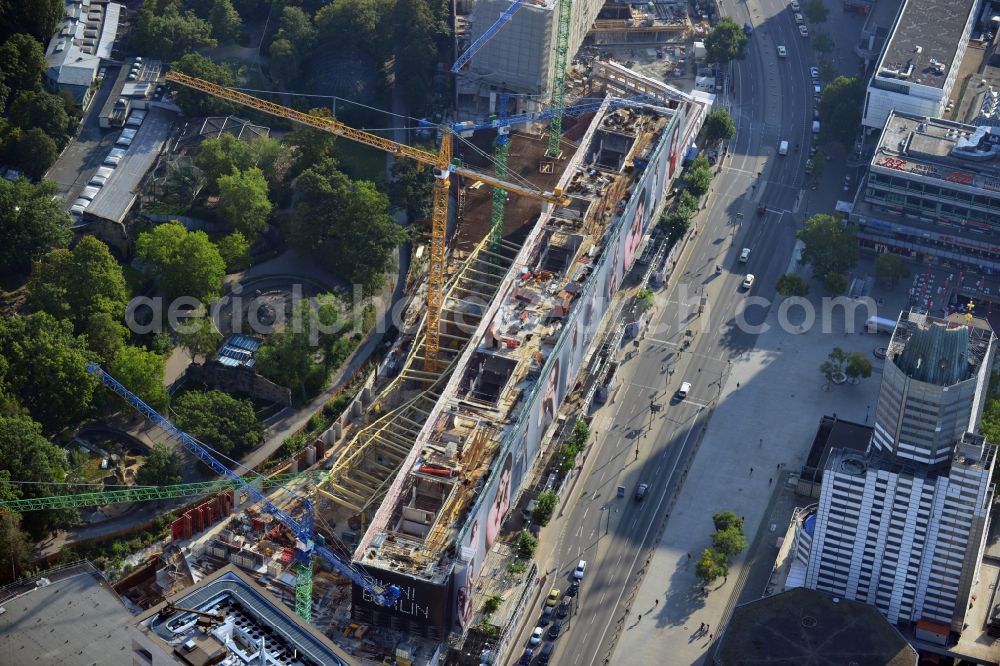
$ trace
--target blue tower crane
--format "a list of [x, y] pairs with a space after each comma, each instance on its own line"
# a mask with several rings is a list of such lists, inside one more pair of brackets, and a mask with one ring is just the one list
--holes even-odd
[[468, 49], [457, 58], [450, 71], [456, 74], [482, 47], [488, 41], [506, 24], [521, 7], [523, 0], [513, 0], [511, 4], [489, 28], [477, 39], [470, 45]]
[[162, 428], [175, 438], [191, 453], [215, 472], [236, 482], [241, 491], [245, 492], [293, 533], [296, 540], [296, 613], [309, 623], [311, 619], [312, 581], [312, 556], [318, 555], [328, 562], [334, 569], [368, 592], [377, 604], [387, 607], [394, 606], [400, 597], [401, 591], [396, 585], [382, 586], [369, 576], [343, 560], [323, 544], [323, 536], [314, 534], [312, 504], [308, 499], [304, 500], [305, 515], [302, 520], [297, 520], [274, 504], [259, 490], [242, 476], [231, 470], [213, 456], [202, 444], [170, 422], [95, 363], [91, 362], [86, 368], [89, 373], [96, 376], [102, 384], [117, 394], [153, 424]]

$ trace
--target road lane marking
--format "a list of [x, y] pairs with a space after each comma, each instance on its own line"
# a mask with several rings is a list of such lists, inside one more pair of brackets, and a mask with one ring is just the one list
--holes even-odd
[[589, 504], [585, 509], [584, 513], [583, 514], [583, 518], [584, 520], [587, 516], [589, 511]]

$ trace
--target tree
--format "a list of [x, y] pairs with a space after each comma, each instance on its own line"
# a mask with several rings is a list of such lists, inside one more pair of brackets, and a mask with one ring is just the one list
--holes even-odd
[[205, 316], [189, 319], [184, 322], [183, 329], [176, 332], [178, 342], [194, 356], [209, 357], [219, 348], [223, 338], [211, 317]]
[[809, 218], [802, 229], [797, 232], [796, 237], [805, 244], [800, 257], [800, 263], [809, 264], [814, 275], [825, 276], [832, 272], [844, 273], [851, 269], [857, 262], [859, 255], [859, 250], [855, 235], [856, 231], [854, 226], [846, 223], [838, 216], [827, 214], [816, 214]]
[[47, 42], [56, 30], [65, 13], [65, 3], [61, 0], [33, 0], [29, 2], [8, 1], [0, 2], [0, 43], [5, 42], [17, 33], [25, 33], [43, 42]]
[[822, 151], [817, 150], [817, 151], [809, 161], [812, 167], [811, 172], [812, 177], [816, 180], [819, 180], [822, 176], [825, 170], [826, 158]]
[[538, 495], [534, 509], [532, 513], [532, 520], [543, 526], [547, 525], [553, 514], [558, 503], [558, 496], [553, 491], [544, 491]]
[[731, 511], [716, 512], [713, 516], [713, 524], [716, 531], [723, 531], [729, 529], [737, 529], [742, 531], [743, 525], [743, 519]]
[[839, 74], [833, 62], [827, 59], [823, 59], [820, 63], [819, 67], [820, 71], [820, 79], [824, 84], [828, 84], [837, 78]]
[[126, 345], [120, 349], [110, 364], [109, 371], [118, 381], [152, 407], [160, 411], [165, 410], [170, 400], [164, 382], [165, 358], [159, 354], [136, 346]]
[[317, 11], [314, 20], [325, 44], [337, 44], [346, 52], [363, 51], [372, 56], [378, 56], [385, 40], [379, 39], [379, 29], [394, 4], [389, 0], [339, 0], [325, 5]]
[[137, 473], [135, 480], [137, 486], [163, 486], [180, 484], [182, 480], [181, 459], [177, 452], [163, 443], [155, 443]]
[[818, 107], [821, 125], [821, 141], [837, 141], [848, 150], [852, 147], [860, 122], [866, 92], [864, 84], [856, 77], [851, 78], [839, 76], [823, 90]]
[[254, 238], [266, 228], [272, 205], [268, 197], [268, 185], [260, 168], [254, 167], [242, 172], [236, 171], [220, 177], [218, 183], [220, 195], [219, 210], [222, 217], [246, 237]]
[[84, 333], [88, 348], [97, 355], [102, 364], [110, 364], [124, 345], [128, 337], [128, 330], [114, 317], [104, 311], [91, 316], [86, 325]]
[[987, 400], [982, 417], [980, 421], [979, 432], [992, 443], [1000, 442], [1000, 394], [993, 392]]
[[[172, 68], [179, 72], [225, 86], [233, 86], [236, 82], [232, 69], [226, 64], [217, 64], [208, 58], [197, 53], [187, 53], [173, 63]], [[223, 102], [201, 92], [178, 86], [174, 95], [177, 105], [183, 110], [186, 115], [195, 117], [217, 115], [228, 115], [234, 111], [233, 105], [227, 102]]]
[[820, 367], [820, 371], [826, 379], [828, 385], [833, 382], [836, 378], [844, 375], [844, 367], [848, 359], [848, 355], [841, 347], [834, 347], [829, 354], [827, 360], [822, 363]]
[[806, 297], [809, 292], [809, 287], [805, 280], [797, 274], [792, 273], [788, 273], [781, 276], [776, 283], [776, 289], [779, 294], [786, 298], [791, 297]]
[[516, 544], [516, 551], [519, 558], [526, 559], [531, 559], [534, 555], [536, 551], [538, 543], [538, 539], [525, 529], [518, 533]]
[[[66, 480], [67, 462], [64, 450], [53, 444], [43, 436], [40, 424], [25, 416], [0, 417], [0, 475], [3, 496], [10, 498], [39, 498], [53, 494], [53, 489], [59, 489], [58, 484]], [[46, 511], [32, 512], [32, 520], [23, 525], [34, 539], [39, 539], [53, 529], [66, 526], [76, 516], [76, 512]], [[8, 539], [17, 539], [17, 535], [12, 535], [9, 531], [4, 535]], [[23, 483], [9, 484], [9, 479], [14, 479]]]
[[9, 108], [9, 119], [16, 126], [24, 130], [37, 128], [54, 140], [58, 146], [64, 145], [71, 132], [71, 123], [62, 98], [40, 89], [20, 91]]
[[745, 56], [745, 51], [749, 38], [738, 24], [729, 17], [722, 17], [705, 38], [704, 43], [706, 51], [706, 62], [710, 64], [725, 65], [734, 60], [742, 60]]
[[878, 277], [882, 279], [891, 287], [895, 286], [899, 280], [909, 277], [909, 270], [904, 262], [899, 256], [882, 252], [876, 259], [874, 263], [875, 272]]
[[213, 0], [208, 19], [212, 29], [212, 36], [220, 43], [234, 42], [239, 36], [242, 29], [242, 19], [230, 0]]
[[21, 33], [10, 36], [0, 46], [0, 69], [3, 73], [3, 83], [14, 91], [28, 91], [33, 89], [40, 83], [42, 75], [47, 66], [44, 48], [38, 40], [29, 35]]
[[727, 141], [735, 137], [736, 127], [731, 117], [725, 109], [717, 109], [709, 114], [705, 119], [702, 129], [705, 139], [709, 145], [715, 145], [722, 141]]
[[290, 242], [304, 253], [312, 255], [318, 262], [362, 289], [365, 295], [373, 294], [384, 285], [385, 273], [392, 268], [393, 250], [406, 239], [406, 233], [388, 216], [388, 199], [372, 183], [365, 181], [352, 181], [328, 160], [301, 173], [295, 185], [297, 202], [290, 229]]
[[699, 197], [704, 195], [708, 192], [712, 178], [712, 173], [710, 168], [700, 167], [689, 168], [684, 177], [685, 183], [688, 190], [694, 195]]
[[301, 7], [287, 6], [282, 9], [279, 23], [278, 38], [287, 40], [297, 48], [300, 53], [309, 53], [316, 43], [318, 32], [309, 15]]
[[296, 82], [301, 72], [301, 62], [298, 50], [288, 39], [280, 38], [273, 41], [269, 48], [270, 66], [271, 72], [277, 80], [287, 83]]
[[29, 179], [39, 182], [59, 156], [59, 150], [57, 142], [40, 128], [32, 128], [19, 134], [16, 143], [16, 153], [15, 164]]
[[325, 367], [317, 360], [317, 350], [310, 340], [308, 327], [295, 327], [287, 325], [270, 335], [256, 353], [256, 367], [259, 373], [277, 383], [292, 389], [298, 389], [300, 394], [304, 397], [319, 390], [326, 379]]
[[438, 57], [438, 46], [435, 41], [439, 29], [428, 2], [424, 0], [396, 0], [389, 19], [394, 40], [397, 45], [395, 64], [396, 81], [400, 84], [409, 108], [419, 114], [426, 113], [429, 109]]
[[211, 137], [204, 139], [197, 149], [194, 160], [197, 167], [201, 169], [212, 190], [217, 192], [218, 178], [231, 174], [235, 171], [241, 172], [256, 166], [250, 142], [242, 141], [232, 134], [225, 133], [218, 137]]
[[420, 165], [412, 160], [404, 159], [394, 159], [391, 168], [391, 181], [389, 185], [389, 197], [394, 209], [406, 211], [407, 217], [410, 222], [427, 219], [431, 216], [433, 207], [432, 197], [434, 179], [430, 169], [420, 169]]
[[827, 54], [833, 51], [835, 47], [835, 43], [832, 37], [827, 32], [823, 32], [815, 35], [812, 41], [812, 48], [819, 53]]
[[635, 303], [639, 313], [644, 312], [652, 307], [655, 303], [654, 295], [649, 289], [641, 289], [636, 296]]
[[225, 263], [227, 272], [234, 272], [245, 269], [249, 264], [249, 258], [250, 244], [242, 233], [235, 231], [220, 239], [217, 243], [218, 250]]
[[24, 575], [30, 564], [31, 541], [28, 536], [21, 528], [22, 521], [21, 514], [10, 511], [2, 511], [0, 515], [0, 561], [5, 565], [0, 568], [0, 584], [7, 584]]
[[106, 314], [119, 320], [124, 313], [129, 297], [129, 293], [121, 266], [111, 254], [107, 246], [101, 241], [92, 236], [84, 236], [72, 250], [62, 248], [51, 251], [36, 263], [31, 277], [28, 282], [28, 308], [37, 311], [44, 311], [59, 319], [70, 319], [77, 333], [82, 332], [95, 315]]
[[712, 548], [707, 548], [703, 552], [696, 564], [696, 574], [703, 584], [707, 585], [720, 577], [725, 577], [728, 573], [728, 562], [725, 556]]
[[847, 355], [846, 364], [844, 371], [848, 378], [854, 380], [871, 377], [873, 367], [871, 362], [866, 355], [860, 352], [853, 352]]
[[86, 348], [83, 337], [74, 337], [71, 322], [57, 320], [47, 313], [39, 312], [24, 316], [0, 318], [0, 358], [5, 359], [7, 365], [3, 378], [7, 392], [20, 398], [20, 404], [49, 432], [55, 432], [68, 425], [77, 422], [89, 412], [97, 382], [86, 370], [87, 363], [94, 357]]
[[817, 24], [825, 22], [829, 15], [829, 11], [825, 6], [822, 0], [807, 0], [803, 6], [803, 10], [810, 23]]
[[679, 241], [687, 232], [690, 228], [691, 224], [690, 217], [680, 207], [665, 213], [661, 218], [660, 223], [664, 225], [667, 231], [668, 243], [672, 245]]
[[225, 264], [217, 248], [203, 231], [189, 232], [178, 221], [157, 225], [152, 231], [141, 233], [136, 242], [136, 251], [139, 258], [150, 263], [161, 288], [171, 297], [189, 296], [202, 300], [211, 298], [220, 294], [222, 278], [225, 274]]
[[847, 278], [843, 273], [832, 271], [824, 275], [824, 287], [829, 295], [838, 295], [844, 293], [847, 288]]
[[221, 391], [211, 390], [209, 391], [188, 391], [175, 398], [172, 407], [177, 425], [200, 441], [204, 442], [225, 455], [237, 458], [263, 442], [263, 429], [250, 401], [237, 399]]
[[713, 543], [716, 551], [728, 559], [733, 557], [744, 551], [747, 546], [747, 541], [741, 529], [735, 527], [731, 527], [724, 530], [717, 531], [713, 536]]
[[[300, 174], [305, 170], [323, 163], [326, 170], [331, 165], [336, 168], [336, 162], [332, 155], [334, 145], [336, 138], [333, 134], [317, 130], [304, 126], [298, 126], [286, 137], [285, 142], [295, 155], [290, 176], [294, 177]], [[308, 111], [309, 115], [319, 118], [331, 119], [332, 115], [329, 109], [323, 108], [315, 108]]]
[[30, 268], [31, 262], [53, 248], [66, 245], [72, 236], [69, 227], [69, 218], [61, 207], [62, 202], [53, 200], [55, 193], [55, 184], [48, 182], [33, 185], [23, 178], [13, 182], [0, 178], [0, 273], [9, 274], [26, 271]]
[[216, 40], [211, 38], [212, 28], [210, 23], [200, 18], [191, 11], [181, 13], [181, 4], [172, 0], [146, 0], [140, 7], [132, 38], [135, 45], [145, 53], [168, 61], [188, 55], [201, 48], [216, 45]]

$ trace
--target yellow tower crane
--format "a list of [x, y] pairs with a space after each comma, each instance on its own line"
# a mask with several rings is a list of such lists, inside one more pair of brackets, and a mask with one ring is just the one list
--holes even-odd
[[546, 192], [508, 182], [466, 167], [452, 164], [452, 139], [449, 126], [443, 126], [440, 148], [437, 153], [413, 147], [353, 128], [335, 119], [317, 117], [176, 71], [166, 73], [166, 80], [204, 93], [223, 100], [295, 122], [388, 152], [394, 156], [407, 158], [432, 167], [435, 178], [431, 235], [431, 246], [428, 278], [424, 368], [429, 372], [436, 372], [440, 342], [440, 319], [445, 284], [446, 240], [448, 214], [449, 178], [452, 172], [471, 178], [520, 196], [565, 207], [569, 205], [569, 200], [560, 189]]

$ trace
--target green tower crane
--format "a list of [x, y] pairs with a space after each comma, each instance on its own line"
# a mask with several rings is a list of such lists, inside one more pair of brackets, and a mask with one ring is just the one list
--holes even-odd
[[560, 152], [562, 129], [563, 110], [565, 106], [565, 84], [568, 59], [569, 37], [572, 7], [572, 0], [558, 0], [558, 30], [556, 44], [556, 57], [553, 76], [552, 97], [551, 107], [554, 112], [550, 124], [546, 155], [551, 158], [557, 157]]

